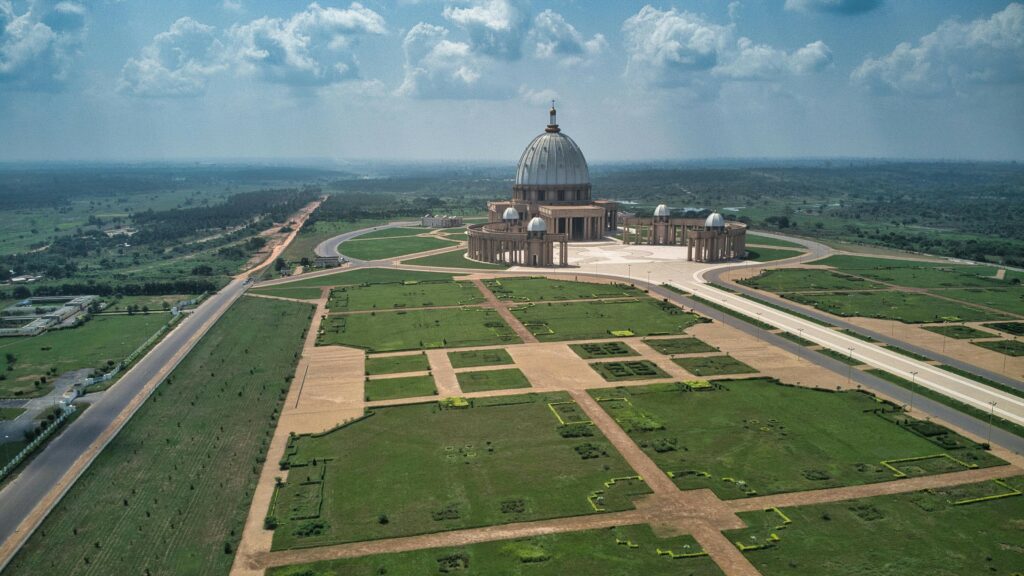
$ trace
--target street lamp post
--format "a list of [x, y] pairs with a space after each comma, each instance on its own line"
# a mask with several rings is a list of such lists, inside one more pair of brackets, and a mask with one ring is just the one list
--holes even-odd
[[917, 370], [912, 372], [910, 372], [912, 376], [911, 398], [910, 403], [910, 408], [907, 412], [912, 412], [913, 408], [914, 398], [916, 386], [916, 375], [918, 374]]
[[632, 284], [631, 283], [631, 265], [629, 264], [627, 264], [627, 275], [628, 283]]
[[852, 379], [852, 354], [854, 351], [854, 347], [848, 348], [849, 352], [848, 373], [848, 387], [851, 383]]
[[989, 417], [988, 424], [987, 445], [991, 446], [991, 442], [992, 422], [994, 413], [994, 409], [997, 404], [997, 401], [990, 401], [990, 413]]

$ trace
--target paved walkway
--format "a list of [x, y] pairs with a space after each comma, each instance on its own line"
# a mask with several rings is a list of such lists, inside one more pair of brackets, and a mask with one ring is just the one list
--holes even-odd
[[471, 280], [481, 293], [483, 294], [488, 305], [494, 308], [498, 313], [521, 339], [526, 343], [538, 343], [537, 338], [508, 310], [508, 304], [500, 301], [495, 296], [490, 290], [486, 288], [482, 281], [475, 278]]

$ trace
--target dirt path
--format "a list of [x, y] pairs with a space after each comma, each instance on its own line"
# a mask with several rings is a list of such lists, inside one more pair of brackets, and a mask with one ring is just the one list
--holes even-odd
[[498, 313], [508, 324], [524, 343], [538, 343], [537, 338], [508, 310], [508, 305], [498, 300], [490, 290], [486, 288], [482, 281], [478, 279], [471, 279], [473, 283], [484, 296], [488, 305], [495, 309]]
[[374, 554], [400, 552], [430, 548], [459, 546], [483, 542], [521, 538], [551, 534], [614, 527], [613, 526], [636, 524], [644, 521], [636, 511], [625, 511], [567, 518], [493, 526], [382, 540], [359, 542], [314, 548], [264, 553], [255, 558], [254, 566], [265, 568], [311, 562], [364, 556]]
[[461, 395], [461, 393], [456, 374], [447, 356], [448, 350], [444, 349], [427, 350], [427, 356], [434, 379], [438, 394], [441, 398]]
[[1012, 476], [1022, 471], [1014, 466], [997, 466], [994, 467], [903, 479], [873, 484], [762, 496], [724, 502], [728, 507], [736, 512], [761, 510], [773, 507], [792, 507], [911, 492], [979, 482]]

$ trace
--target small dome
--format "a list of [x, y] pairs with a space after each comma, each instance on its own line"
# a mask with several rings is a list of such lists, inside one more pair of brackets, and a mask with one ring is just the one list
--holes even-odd
[[654, 211], [654, 217], [668, 217], [670, 214], [668, 207], [664, 204], [659, 204]]
[[503, 211], [502, 219], [506, 221], [510, 221], [519, 220], [520, 216], [517, 210], [513, 207], [509, 206]]
[[720, 229], [725, 227], [725, 223], [724, 219], [720, 214], [716, 212], [712, 212], [707, 218], [705, 222], [705, 227], [712, 229]]
[[539, 217], [533, 217], [529, 222], [527, 226], [527, 232], [547, 232], [547, 226], [546, 222], [543, 218]]

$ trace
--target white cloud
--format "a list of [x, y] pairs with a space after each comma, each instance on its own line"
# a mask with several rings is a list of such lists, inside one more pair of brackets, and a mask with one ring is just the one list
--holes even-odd
[[223, 0], [222, 5], [222, 9], [231, 12], [244, 12], [244, 6], [241, 0]]
[[925, 96], [949, 93], [968, 93], [983, 85], [1024, 83], [1024, 5], [1012, 2], [1003, 10], [990, 16], [965, 23], [954, 20], [946, 21], [934, 31], [921, 38], [916, 44], [902, 43], [890, 53], [879, 58], [869, 58], [851, 73], [851, 81], [880, 93], [895, 92]]
[[738, 19], [742, 8], [742, 3], [737, 0], [731, 2], [727, 5], [728, 15], [730, 19], [734, 21]]
[[65, 80], [70, 70], [73, 59], [78, 53], [85, 36], [87, 11], [83, 5], [71, 1], [51, 2], [36, 0], [29, 3], [25, 12], [18, 14], [14, 5], [10, 0], [0, 0], [0, 82], [39, 87], [53, 86]]
[[530, 105], [537, 106], [546, 105], [559, 98], [558, 93], [551, 89], [541, 89], [537, 90], [531, 89], [524, 84], [519, 87], [518, 93], [519, 98]]
[[232, 26], [228, 33], [232, 50], [232, 58], [246, 71], [268, 81], [298, 86], [319, 86], [359, 77], [358, 63], [352, 50], [360, 35], [386, 33], [384, 18], [377, 13], [355, 2], [348, 9], [324, 8], [314, 2], [305, 10], [285, 19], [264, 17], [245, 24]]
[[884, 0], [786, 0], [785, 5], [785, 10], [804, 12], [821, 12], [848, 15], [859, 14], [871, 11], [881, 6]]
[[529, 9], [524, 0], [472, 0], [467, 7], [446, 6], [443, 13], [445, 18], [465, 29], [469, 35], [471, 48], [476, 52], [499, 59], [516, 60], [521, 56], [521, 49], [524, 36], [529, 27]]
[[485, 64], [474, 52], [468, 43], [448, 40], [449, 32], [446, 28], [420, 22], [408, 32], [403, 42], [405, 57], [405, 78], [397, 93], [407, 96], [426, 99], [487, 97], [487, 89], [481, 81]]
[[528, 43], [533, 46], [533, 55], [540, 59], [557, 59], [564, 64], [575, 64], [600, 53], [607, 47], [607, 42], [602, 34], [596, 34], [587, 41], [578, 30], [570, 24], [559, 14], [549, 9], [542, 12], [536, 16], [528, 36]]
[[142, 49], [139, 57], [129, 59], [122, 69], [119, 89], [134, 96], [155, 97], [176, 97], [197, 95], [203, 92], [210, 77], [225, 68], [223, 46], [217, 39], [215, 29], [185, 16], [173, 23], [168, 31], [156, 35], [151, 43]]
[[818, 73], [832, 63], [832, 54], [825, 42], [817, 41], [791, 52], [756, 42], [744, 37], [734, 40], [735, 24], [719, 25], [694, 14], [675, 10], [661, 11], [646, 5], [639, 13], [626, 20], [623, 25], [628, 61], [626, 74], [649, 86], [689, 88], [705, 95], [717, 94], [716, 80], [777, 80], [787, 76]]
[[832, 54], [827, 45], [819, 40], [791, 53], [763, 44], [756, 44], [748, 38], [740, 38], [737, 43], [738, 50], [729, 61], [717, 66], [712, 72], [717, 75], [734, 79], [753, 80], [771, 80], [787, 75], [801, 75], [819, 72], [832, 63]]

